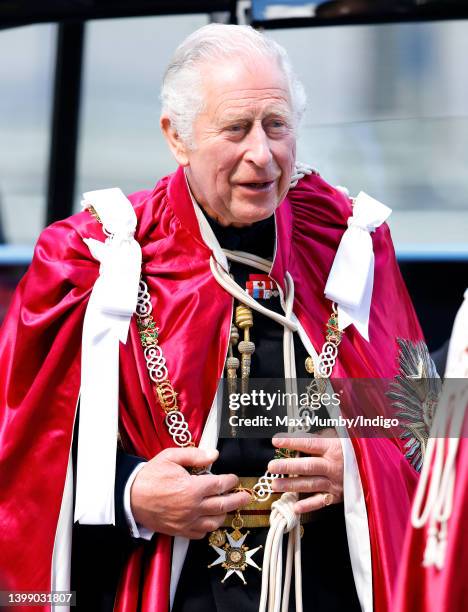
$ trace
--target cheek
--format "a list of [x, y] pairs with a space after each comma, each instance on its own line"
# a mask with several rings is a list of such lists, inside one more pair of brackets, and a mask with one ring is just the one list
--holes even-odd
[[293, 170], [295, 161], [296, 153], [296, 146], [295, 139], [291, 138], [291, 140], [281, 142], [274, 153], [276, 159], [278, 164], [283, 172], [290, 172]]
[[231, 191], [231, 179], [236, 173], [239, 162], [239, 157], [235, 151], [230, 150], [229, 144], [218, 149], [215, 154], [216, 180], [219, 193], [227, 193]]
[[288, 145], [281, 148], [276, 157], [277, 162], [282, 172], [280, 182], [278, 186], [278, 194], [280, 203], [283, 200], [289, 190], [291, 176], [293, 174], [296, 157], [296, 148], [295, 141], [288, 143]]
[[222, 168], [218, 168], [216, 175], [216, 191], [218, 196], [224, 201], [229, 200], [231, 189], [229, 181], [229, 173], [227, 169]]
[[213, 200], [222, 196], [227, 192], [229, 185], [229, 166], [226, 152], [220, 147], [210, 147], [209, 150], [205, 150], [202, 155], [197, 160], [197, 172], [203, 191]]
[[294, 143], [291, 149], [291, 168], [293, 168], [296, 160], [296, 143], [294, 140]]
[[281, 168], [283, 174], [282, 179], [282, 183], [284, 179], [285, 180], [289, 181], [289, 177], [293, 172], [296, 159], [296, 147], [294, 142], [291, 145], [283, 148], [280, 152], [277, 158], [279, 164]]
[[291, 169], [291, 171], [294, 167], [295, 162], [296, 158], [296, 143], [295, 138], [290, 145], [289, 148], [288, 154], [288, 158]]

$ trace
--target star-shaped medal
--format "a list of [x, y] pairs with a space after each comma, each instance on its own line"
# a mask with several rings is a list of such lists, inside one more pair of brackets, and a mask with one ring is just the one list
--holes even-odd
[[259, 546], [251, 550], [243, 544], [249, 532], [248, 530], [244, 535], [239, 529], [234, 528], [232, 532], [218, 530], [212, 533], [209, 540], [211, 547], [217, 552], [219, 556], [208, 568], [221, 564], [223, 568], [227, 570], [225, 575], [221, 582], [224, 583], [231, 575], [236, 574], [246, 585], [246, 581], [243, 574], [249, 564], [261, 571], [261, 569], [251, 557], [263, 546]]

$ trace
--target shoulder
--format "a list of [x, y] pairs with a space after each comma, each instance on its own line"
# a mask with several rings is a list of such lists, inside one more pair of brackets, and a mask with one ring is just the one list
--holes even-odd
[[[353, 214], [354, 198], [350, 196], [346, 187], [330, 185], [317, 171], [300, 179], [296, 186], [290, 190], [287, 197], [290, 202], [296, 231], [303, 232], [309, 232], [315, 226], [335, 230], [339, 233], [343, 233], [348, 228], [348, 220]], [[374, 247], [392, 243], [390, 232], [388, 225], [385, 221], [372, 232]]]
[[300, 179], [295, 187], [290, 190], [287, 197], [291, 204], [293, 216], [299, 225], [303, 222], [314, 222], [331, 226], [346, 226], [347, 220], [352, 214], [352, 200], [343, 188], [333, 186], [324, 179], [317, 171]]
[[147, 215], [153, 215], [158, 212], [158, 209], [164, 205], [167, 193], [167, 187], [172, 175], [168, 175], [159, 180], [153, 189], [140, 190], [127, 195], [127, 197], [131, 203], [135, 211], [138, 221], [142, 220]]
[[[36, 244], [35, 251], [40, 250], [44, 254], [53, 259], [57, 259], [71, 257], [88, 256], [89, 250], [83, 240], [85, 238], [93, 238], [101, 241], [105, 239], [101, 224], [87, 209], [56, 222], [45, 228], [41, 233]], [[153, 190], [141, 190], [126, 196], [134, 208], [137, 219], [137, 233], [140, 225], [145, 225], [149, 219], [154, 220], [158, 215], [158, 210], [163, 204], [165, 194], [170, 175], [159, 180]]]
[[34, 258], [40, 257], [43, 260], [48, 260], [52, 261], [78, 258], [84, 256], [89, 252], [83, 238], [91, 237], [97, 239], [102, 239], [102, 231], [99, 225], [88, 211], [83, 211], [67, 218], [56, 222], [45, 228], [40, 234], [35, 247], [34, 254]]
[[170, 213], [171, 208], [167, 206], [168, 186], [173, 175], [172, 173], [160, 179], [152, 190], [142, 190], [131, 194], [127, 196], [134, 208], [137, 219], [137, 227], [135, 237], [142, 247], [149, 241], [154, 241], [157, 237], [158, 231], [158, 227]]

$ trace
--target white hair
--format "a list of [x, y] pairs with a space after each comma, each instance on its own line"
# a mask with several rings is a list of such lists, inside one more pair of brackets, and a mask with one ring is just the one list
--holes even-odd
[[214, 23], [199, 28], [185, 39], [176, 50], [165, 72], [160, 95], [162, 106], [162, 113], [167, 115], [182, 141], [189, 146], [193, 146], [193, 124], [204, 103], [200, 67], [205, 62], [218, 62], [220, 58], [238, 57], [242, 54], [261, 56], [276, 60], [287, 78], [295, 124], [297, 126], [305, 109], [306, 99], [304, 87], [294, 72], [285, 49], [275, 41], [261, 34], [249, 26], [229, 25]]

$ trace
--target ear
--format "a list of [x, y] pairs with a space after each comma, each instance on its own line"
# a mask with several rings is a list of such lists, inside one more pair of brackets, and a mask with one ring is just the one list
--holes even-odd
[[162, 115], [160, 119], [160, 125], [161, 129], [171, 151], [179, 165], [184, 166], [188, 166], [189, 164], [187, 152], [187, 147], [180, 138], [178, 133], [172, 125], [170, 118], [166, 115]]

